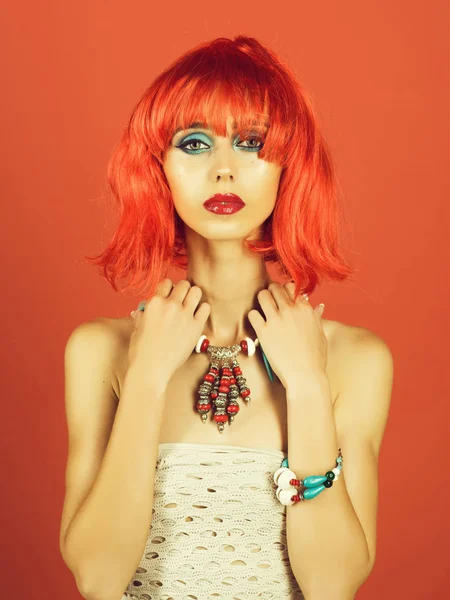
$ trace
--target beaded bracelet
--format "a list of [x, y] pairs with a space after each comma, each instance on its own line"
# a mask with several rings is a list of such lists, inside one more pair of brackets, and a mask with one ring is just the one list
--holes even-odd
[[[287, 457], [283, 460], [279, 469], [275, 472], [273, 477], [274, 481], [278, 486], [276, 495], [281, 504], [288, 506], [298, 502], [313, 498], [320, 494], [324, 489], [329, 488], [333, 485], [333, 480], [337, 480], [343, 467], [343, 457], [341, 452], [341, 448], [338, 448], [339, 453], [336, 459], [336, 467], [329, 471], [323, 476], [309, 476], [304, 479], [297, 479], [295, 473], [289, 469], [288, 461]], [[303, 487], [307, 488], [303, 493], [297, 493], [299, 487]]]

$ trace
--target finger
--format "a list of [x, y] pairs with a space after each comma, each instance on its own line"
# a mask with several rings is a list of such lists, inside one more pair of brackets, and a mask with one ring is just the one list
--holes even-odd
[[[155, 289], [154, 296], [159, 296], [164, 298], [168, 297], [173, 287], [173, 281], [169, 278], [165, 278], [157, 284]], [[136, 310], [130, 313], [133, 318], [134, 318], [142, 312], [144, 312], [147, 301], [146, 300], [140, 302]]]
[[266, 319], [278, 312], [278, 305], [271, 291], [267, 289], [263, 289], [257, 294], [257, 298], [266, 318]]
[[191, 287], [190, 281], [185, 280], [181, 280], [177, 282], [171, 291], [170, 298], [175, 300], [182, 304]]
[[284, 286], [285, 289], [287, 294], [291, 301], [294, 301], [295, 287], [295, 283], [292, 281], [285, 283]]
[[[295, 283], [292, 281], [290, 281], [286, 283], [285, 282], [284, 287], [288, 296], [291, 300], [292, 302], [296, 302], [295, 297]], [[304, 294], [299, 295], [297, 299], [297, 303], [299, 301], [309, 302], [309, 298], [308, 294], [304, 293]]]
[[183, 306], [187, 308], [191, 313], [194, 313], [202, 297], [203, 293], [201, 289], [197, 286], [193, 286], [189, 289], [183, 304]]
[[143, 317], [143, 311], [137, 310], [131, 312], [131, 316], [133, 321], [134, 327], [136, 329], [138, 328], [139, 324]]
[[173, 288], [173, 283], [171, 279], [170, 278], [166, 278], [159, 282], [156, 288], [155, 293], [163, 297], [168, 297], [168, 296], [171, 292]]
[[194, 319], [195, 319], [204, 325], [206, 322], [210, 314], [211, 310], [211, 306], [207, 302], [203, 302], [198, 308], [195, 313], [194, 315]]
[[278, 309], [285, 305], [289, 303], [290, 297], [288, 292], [285, 287], [280, 284], [276, 282], [271, 282], [268, 287], [268, 289], [272, 296], [275, 304]]
[[322, 303], [317, 306], [316, 306], [314, 310], [315, 310], [316, 314], [321, 318], [323, 314], [325, 306], [323, 303]]
[[258, 310], [254, 309], [250, 311], [249, 312], [247, 316], [250, 323], [256, 332], [266, 324], [266, 322], [263, 317]]

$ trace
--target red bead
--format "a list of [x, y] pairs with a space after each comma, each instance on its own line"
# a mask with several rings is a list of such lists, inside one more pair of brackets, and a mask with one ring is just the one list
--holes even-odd
[[215, 381], [215, 377], [209, 373], [205, 375], [203, 379], [205, 380], [203, 381], [213, 382]]
[[244, 353], [247, 354], [248, 354], [248, 345], [247, 341], [243, 340], [240, 343], [241, 348]]
[[227, 409], [226, 409], [228, 413], [238, 413], [240, 409], [240, 406], [236, 404], [231, 404], [229, 405], [228, 405]]
[[230, 385], [229, 379], [224, 378], [222, 379], [221, 379], [219, 383], [221, 386], [225, 386], [229, 387]]
[[250, 395], [251, 391], [250, 389], [247, 389], [245, 390], [240, 393], [241, 397], [245, 397], [244, 398]]
[[225, 367], [222, 370], [222, 374], [225, 375], [231, 375], [233, 374], [231, 370], [229, 368]]
[[236, 379], [233, 377], [232, 376], [229, 380], [229, 382], [230, 386], [234, 384], [236, 384]]
[[228, 415], [215, 414], [213, 418], [215, 422], [224, 422], [228, 421]]
[[200, 349], [201, 352], [206, 352], [207, 349], [210, 343], [208, 339], [206, 337], [202, 342]]
[[218, 368], [216, 367], [210, 367], [210, 371], [216, 374], [218, 373]]
[[209, 411], [211, 407], [211, 403], [204, 404], [199, 402], [197, 404], [197, 410], [200, 410]]
[[216, 392], [212, 392], [211, 391], [210, 396], [212, 399], [216, 399], [218, 397], [218, 393]]
[[218, 389], [219, 392], [227, 394], [229, 392], [229, 388], [226, 386], [220, 386]]
[[239, 367], [235, 367], [233, 370], [235, 375], [242, 375], [242, 372], [240, 368]]

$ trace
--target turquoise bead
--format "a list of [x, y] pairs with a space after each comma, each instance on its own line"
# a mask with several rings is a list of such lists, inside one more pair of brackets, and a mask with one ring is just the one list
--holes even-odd
[[145, 301], [141, 301], [138, 306], [137, 310], [144, 311], [145, 309]]
[[327, 477], [323, 476], [308, 476], [303, 480], [304, 486], [308, 488], [312, 488], [318, 485], [319, 484], [321, 484], [327, 480]]
[[321, 485], [319, 486], [308, 489], [303, 492], [303, 495], [305, 499], [311, 499], [315, 497], [321, 493], [321, 492], [327, 488]]
[[289, 468], [288, 462], [288, 458], [286, 457], [281, 463], [281, 467], [284, 467]]
[[272, 370], [269, 362], [268, 361], [262, 348], [260, 344], [260, 350], [261, 348], [262, 355], [266, 370], [268, 374], [270, 381], [273, 382], [274, 380], [274, 378]]

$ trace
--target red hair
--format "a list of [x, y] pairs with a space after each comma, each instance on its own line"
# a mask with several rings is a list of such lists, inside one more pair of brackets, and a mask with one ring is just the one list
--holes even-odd
[[[341, 213], [337, 191], [338, 187], [329, 151], [320, 131], [311, 101], [295, 75], [275, 54], [254, 38], [240, 35], [233, 39], [219, 38], [199, 45], [183, 55], [156, 78], [135, 106], [125, 130], [111, 157], [108, 167], [108, 179], [118, 207], [119, 223], [110, 243], [100, 256], [84, 257], [101, 268], [102, 274], [116, 291], [139, 287], [139, 295], [151, 297], [159, 281], [165, 277], [171, 266], [186, 268], [188, 263], [184, 241], [183, 223], [176, 212], [162, 165], [164, 154], [177, 127], [185, 129], [193, 122], [206, 122], [217, 135], [226, 136], [226, 117], [232, 114], [238, 135], [260, 127], [265, 144], [257, 156], [282, 167], [275, 209], [264, 223], [261, 240], [243, 240], [249, 251], [261, 254], [265, 261], [274, 262], [282, 273], [295, 281], [296, 294], [312, 292], [321, 279], [344, 280], [355, 272], [343, 258], [338, 243]], [[128, 278], [127, 283], [118, 290], [117, 281]]]

